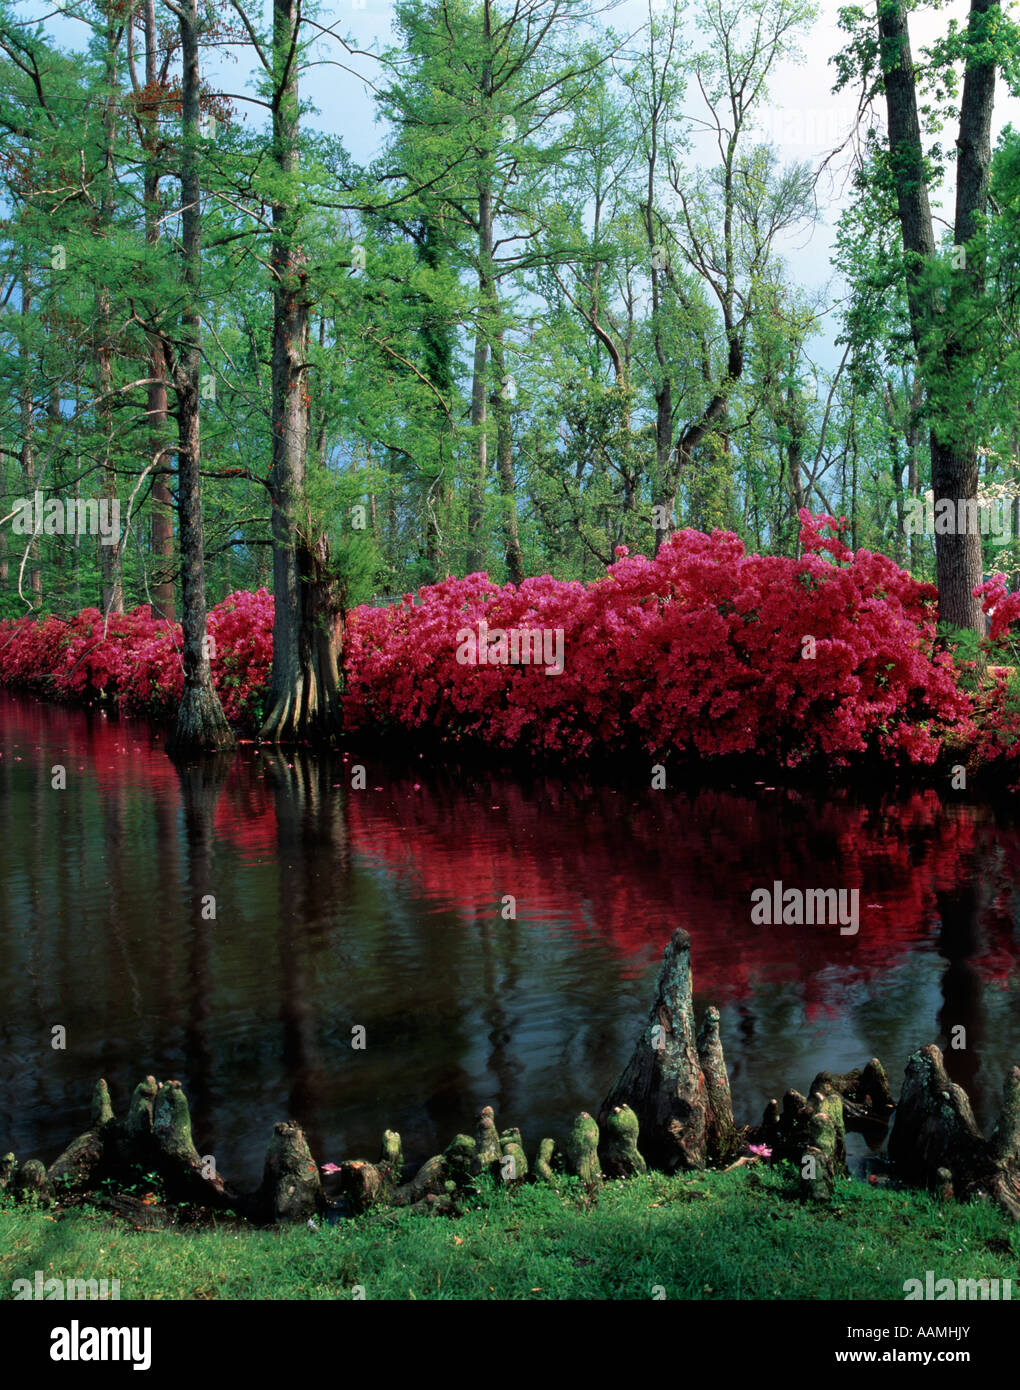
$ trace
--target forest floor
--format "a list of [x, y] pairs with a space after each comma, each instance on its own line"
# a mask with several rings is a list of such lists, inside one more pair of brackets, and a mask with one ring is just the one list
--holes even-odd
[[987, 1202], [941, 1202], [928, 1194], [848, 1180], [840, 1183], [830, 1206], [806, 1206], [796, 1198], [796, 1172], [787, 1165], [758, 1165], [733, 1171], [665, 1176], [657, 1173], [605, 1185], [592, 1200], [575, 1179], [500, 1190], [483, 1178], [468, 1210], [454, 1218], [383, 1209], [343, 1221], [257, 1231], [227, 1223], [218, 1228], [182, 1226], [143, 1230], [97, 1207], [50, 1211], [0, 1203], [0, 1299], [12, 1299], [14, 1279], [119, 1279], [121, 1299], [354, 1299], [656, 1299], [904, 1299], [908, 1279], [1010, 1279], [1020, 1299], [1020, 1230]]

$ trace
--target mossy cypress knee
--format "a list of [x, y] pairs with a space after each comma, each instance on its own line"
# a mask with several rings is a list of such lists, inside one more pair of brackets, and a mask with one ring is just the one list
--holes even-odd
[[40, 1160], [32, 1159], [21, 1163], [15, 1173], [12, 1186], [18, 1199], [22, 1201], [36, 1201], [47, 1204], [52, 1200], [53, 1194], [45, 1166]]
[[534, 1167], [534, 1173], [537, 1180], [550, 1183], [555, 1177], [553, 1166], [555, 1147], [553, 1139], [549, 1138], [543, 1138], [540, 1143]]
[[501, 1157], [500, 1139], [494, 1120], [494, 1112], [492, 1106], [486, 1106], [478, 1114], [476, 1127], [475, 1173], [491, 1170], [493, 1166], [499, 1164]]
[[153, 1110], [158, 1088], [155, 1078], [149, 1075], [134, 1088], [125, 1123], [125, 1131], [132, 1140], [141, 1140], [151, 1135], [153, 1126]]
[[305, 1221], [325, 1210], [326, 1204], [318, 1168], [312, 1157], [302, 1128], [293, 1121], [276, 1123], [273, 1137], [267, 1149], [261, 1193], [261, 1205], [265, 1214], [275, 1221], [288, 1222]]
[[527, 1158], [519, 1137], [519, 1130], [513, 1130], [505, 1137], [501, 1138], [500, 1180], [507, 1185], [523, 1182], [529, 1171]]
[[602, 1154], [603, 1170], [608, 1177], [628, 1178], [647, 1171], [647, 1164], [638, 1150], [639, 1124], [636, 1114], [629, 1106], [613, 1107], [606, 1118]]
[[153, 1135], [162, 1153], [170, 1160], [188, 1165], [200, 1166], [201, 1161], [193, 1142], [191, 1130], [190, 1111], [185, 1093], [179, 1081], [170, 1080], [160, 1086], [153, 1104]]
[[91, 1127], [97, 1130], [112, 1122], [114, 1118], [112, 1106], [107, 1083], [105, 1079], [100, 1078], [97, 1082], [93, 1092], [91, 1104]]
[[581, 1179], [586, 1186], [593, 1187], [599, 1185], [603, 1179], [598, 1154], [599, 1128], [596, 1122], [588, 1112], [581, 1112], [574, 1121], [567, 1141], [566, 1153], [569, 1172]]

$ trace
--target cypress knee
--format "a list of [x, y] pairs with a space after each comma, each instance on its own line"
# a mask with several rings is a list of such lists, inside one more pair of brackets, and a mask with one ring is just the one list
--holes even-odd
[[277, 1122], [267, 1151], [261, 1194], [261, 1206], [270, 1219], [279, 1222], [301, 1222], [321, 1213], [327, 1208], [318, 1167], [313, 1160], [302, 1128], [293, 1121]]
[[630, 1106], [638, 1118], [646, 1160], [668, 1172], [705, 1167], [713, 1117], [709, 1092], [697, 1051], [693, 1012], [689, 935], [678, 928], [665, 951], [654, 1003], [634, 1054], [600, 1109], [599, 1124], [604, 1128], [609, 1114], [615, 1107]]
[[728, 1077], [719, 1030], [720, 1013], [713, 1005], [707, 1009], [697, 1041], [698, 1056], [705, 1079], [710, 1107], [707, 1141], [709, 1157], [725, 1162], [736, 1151], [738, 1144]]
[[912, 1054], [908, 1061], [903, 1090], [888, 1143], [889, 1158], [901, 1177], [930, 1186], [935, 1186], [938, 1169], [945, 1167], [951, 1171], [958, 1187], [974, 1179], [981, 1168], [985, 1143], [975, 1121], [969, 1099], [963, 1088], [950, 1081], [945, 1069], [941, 1052], [933, 1043]]
[[615, 1107], [607, 1117], [602, 1155], [603, 1167], [607, 1177], [629, 1178], [647, 1171], [647, 1164], [638, 1150], [639, 1126], [637, 1116], [629, 1106]]
[[602, 1176], [598, 1153], [599, 1128], [594, 1119], [586, 1112], [581, 1112], [574, 1121], [567, 1141], [566, 1154], [569, 1172], [581, 1179], [584, 1184], [590, 1188], [601, 1184]]

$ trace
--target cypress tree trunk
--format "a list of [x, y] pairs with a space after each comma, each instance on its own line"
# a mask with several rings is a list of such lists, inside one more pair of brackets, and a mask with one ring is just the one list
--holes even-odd
[[487, 384], [489, 353], [489, 319], [492, 291], [492, 199], [490, 190], [484, 187], [479, 193], [479, 305], [474, 350], [472, 383], [471, 426], [477, 431], [476, 452], [468, 487], [467, 541], [466, 569], [469, 573], [481, 570], [485, 567], [484, 520], [484, 490], [488, 471], [487, 406]]
[[309, 303], [304, 256], [298, 241], [300, 215], [294, 182], [298, 167], [299, 106], [297, 72], [297, 34], [301, 10], [296, 0], [273, 0], [273, 148], [281, 189], [273, 205], [272, 270], [274, 279], [272, 384], [273, 459], [269, 483], [272, 506], [274, 597], [273, 659], [266, 714], [259, 738], [265, 742], [332, 741], [339, 730], [339, 654], [342, 629], [338, 584], [330, 577], [328, 539], [309, 535], [310, 519], [302, 518], [309, 423], [309, 399], [306, 393]]
[[[468, 488], [467, 544], [466, 567], [468, 573], [484, 569], [486, 549], [484, 541], [484, 492], [488, 473], [487, 406], [487, 381], [491, 330], [490, 317], [495, 292], [493, 269], [493, 205], [490, 170], [488, 164], [492, 151], [486, 147], [479, 151], [481, 167], [478, 183], [477, 208], [479, 305], [474, 350], [472, 386], [471, 425], [477, 432], [476, 453]], [[482, 122], [490, 121], [493, 83], [490, 47], [492, 37], [490, 0], [483, 0], [483, 35], [485, 54], [481, 76]]]
[[201, 191], [197, 149], [200, 93], [199, 82], [197, 0], [187, 0], [179, 10], [183, 67], [183, 136], [181, 162], [183, 281], [188, 299], [182, 317], [182, 341], [175, 374], [179, 444], [178, 506], [182, 570], [182, 620], [184, 644], [183, 657], [185, 684], [176, 722], [166, 752], [177, 758], [235, 747], [235, 742], [213, 685], [206, 636], [206, 602], [200, 468], [199, 380], [201, 363], [201, 319], [198, 304], [201, 246]]
[[[105, 87], [102, 123], [103, 133], [104, 163], [99, 182], [100, 192], [97, 235], [106, 236], [112, 226], [114, 206], [113, 186], [116, 126], [117, 51], [123, 30], [109, 17], [105, 34], [104, 73]], [[111, 401], [107, 398], [112, 386], [112, 325], [110, 296], [106, 287], [100, 287], [97, 296], [97, 320], [99, 339], [97, 354], [100, 402], [98, 420], [102, 436], [103, 469], [102, 474], [102, 495], [111, 502], [117, 497], [116, 478], [112, 462], [114, 426]], [[99, 545], [101, 584], [101, 605], [104, 615], [124, 613], [124, 597], [120, 569], [123, 538], [114, 545]]]
[[503, 520], [507, 577], [514, 585], [520, 585], [525, 574], [519, 536], [513, 460], [513, 440], [509, 401], [511, 397], [507, 394], [503, 332], [500, 328], [494, 336], [493, 353], [494, 382], [493, 409], [496, 423], [497, 441], [497, 472], [504, 511]]
[[[21, 308], [23, 330], [21, 352], [19, 391], [19, 408], [21, 428], [20, 460], [26, 494], [33, 503], [36, 485], [34, 388], [35, 370], [28, 341], [33, 286], [27, 266], [23, 274]], [[28, 569], [33, 609], [41, 609], [42, 597], [41, 541], [37, 535], [30, 539], [26, 548], [29, 554]]]
[[[175, 588], [172, 575], [174, 538], [172, 514], [172, 497], [165, 474], [157, 474], [152, 485], [151, 549], [155, 564], [155, 581], [152, 587], [153, 613], [171, 623], [175, 620]], [[148, 388], [147, 414], [149, 429], [151, 457], [156, 457], [167, 442], [168, 403], [161, 342], [153, 336], [149, 344], [149, 376], [157, 379]], [[159, 190], [160, 168], [158, 145], [158, 121], [154, 111], [143, 121], [145, 162], [144, 178], [145, 236], [147, 245], [155, 245], [159, 240]], [[153, 93], [158, 80], [157, 49], [157, 33], [154, 0], [145, 0], [145, 69], [146, 85]]]
[[[455, 387], [453, 371], [453, 342], [449, 323], [431, 302], [424, 307], [419, 333], [421, 339], [424, 371], [441, 399], [434, 400], [435, 427], [438, 435], [438, 470], [425, 498], [425, 549], [430, 581], [435, 582], [449, 575], [449, 559], [444, 538], [449, 519], [450, 479], [447, 470], [447, 445], [452, 450], [453, 423], [449, 408]], [[433, 271], [439, 268], [448, 252], [448, 242], [437, 219], [428, 217], [417, 245], [417, 256], [421, 263]], [[373, 535], [376, 534], [374, 497], [372, 503]]]

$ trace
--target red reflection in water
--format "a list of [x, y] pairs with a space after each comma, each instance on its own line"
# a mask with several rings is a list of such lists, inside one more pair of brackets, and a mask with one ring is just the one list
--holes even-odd
[[[724, 791], [703, 791], [688, 799], [649, 792], [637, 800], [601, 789], [582, 793], [592, 812], [579, 835], [577, 814], [559, 814], [565, 795], [547, 782], [528, 792], [510, 783], [489, 784], [495, 800], [447, 796], [400, 781], [383, 797], [351, 796], [348, 815], [351, 848], [397, 872], [411, 875], [423, 895], [466, 912], [497, 914], [502, 894], [516, 895], [519, 925], [538, 918], [556, 922], [581, 937], [607, 937], [626, 956], [639, 957], [626, 973], [639, 973], [677, 925], [692, 935], [696, 988], [721, 1002], [745, 997], [762, 980], [799, 980], [808, 1008], [823, 1008], [833, 995], [826, 971], [838, 970], [842, 986], [888, 971], [898, 954], [938, 934], [936, 892], [953, 890], [970, 877], [982, 829], [972, 811], [942, 808], [934, 791], [917, 792], [879, 809], [864, 807], [841, 796], [827, 804], [778, 791], [762, 802]], [[842, 937], [837, 926], [753, 925], [750, 910], [751, 889], [770, 886], [777, 878], [787, 887], [835, 887], [859, 890], [859, 933]], [[1015, 967], [1016, 947], [1007, 906], [1011, 884], [1003, 882], [980, 916], [981, 943], [972, 963], [986, 980], [1005, 982]], [[1008, 880], [1015, 882], [1020, 870], [1020, 838], [998, 829]]]
[[[366, 791], [349, 791], [354, 755], [336, 770], [331, 791], [345, 800], [349, 849], [365, 861], [402, 876], [437, 909], [499, 922], [503, 895], [516, 897], [518, 931], [540, 922], [583, 940], [609, 942], [623, 957], [621, 976], [641, 975], [678, 924], [692, 933], [696, 990], [722, 1003], [744, 999], [764, 982], [796, 981], [809, 1012], [834, 1012], [845, 989], [888, 972], [903, 953], [937, 941], [940, 930], [939, 893], [952, 895], [974, 878], [975, 864], [996, 864], [977, 909], [967, 960], [986, 983], [1005, 984], [1015, 972], [1017, 948], [1011, 901], [1020, 875], [1020, 829], [995, 823], [982, 808], [943, 805], [932, 790], [899, 794], [867, 806], [839, 792], [824, 800], [777, 788], [752, 796], [717, 790], [683, 793], [617, 791], [582, 779], [517, 781], [484, 773], [472, 785], [420, 771], [393, 779], [376, 764]], [[139, 721], [113, 719], [0, 695], [7, 758], [25, 748], [59, 748], [66, 759], [90, 768], [102, 791], [131, 782], [180, 804], [179, 778], [162, 750], [162, 737]], [[244, 749], [233, 759], [215, 809], [215, 835], [248, 861], [271, 857], [279, 845], [274, 790], [257, 749]], [[838, 925], [753, 925], [751, 892], [779, 879], [785, 887], [858, 889], [859, 933], [841, 936]]]
[[[180, 775], [164, 754], [162, 736], [144, 723], [0, 694], [0, 797], [0, 830], [19, 833], [18, 852], [0, 861], [0, 918], [9, 904], [18, 931], [0, 933], [0, 990], [11, 1003], [0, 1021], [0, 1046], [17, 1064], [0, 1074], [0, 1129], [19, 1127], [21, 1145], [64, 1145], [68, 1113], [89, 1078], [104, 1073], [128, 1093], [138, 1058], [181, 1072], [191, 1090], [196, 1131], [214, 1135], [228, 1170], [248, 1163], [257, 1182], [264, 1132], [284, 1113], [321, 1127], [315, 1151], [335, 1158], [373, 1150], [381, 1128], [397, 1126], [420, 1158], [471, 1122], [472, 1107], [502, 1101], [512, 1121], [552, 1135], [565, 1114], [596, 1103], [628, 1055], [662, 948], [677, 924], [691, 931], [698, 1002], [726, 1008], [725, 1048], [739, 1114], [755, 1117], [767, 1096], [878, 1051], [897, 1080], [907, 1050], [965, 1024], [969, 1050], [946, 1055], [951, 1074], [994, 1116], [1006, 1061], [1014, 1056], [1012, 1003], [997, 991], [1015, 976], [1020, 833], [982, 807], [943, 806], [930, 790], [863, 801], [837, 790], [823, 798], [785, 790], [653, 792], [601, 785], [567, 767], [559, 777], [527, 778], [390, 766], [365, 756], [368, 789], [351, 791], [355, 753], [345, 760], [244, 749], [215, 777]], [[780, 879], [786, 887], [858, 889], [860, 933], [841, 937], [838, 926], [753, 925], [750, 892]], [[56, 998], [74, 1017], [78, 1049], [33, 1068], [40, 1018], [49, 1019]], [[353, 1062], [345, 1029], [367, 1011], [375, 1046]], [[222, 883], [226, 907], [213, 929], [195, 917], [195, 903]], [[51, 796], [51, 764], [64, 763], [82, 795]], [[500, 919], [505, 894], [517, 898], [517, 921]]]

